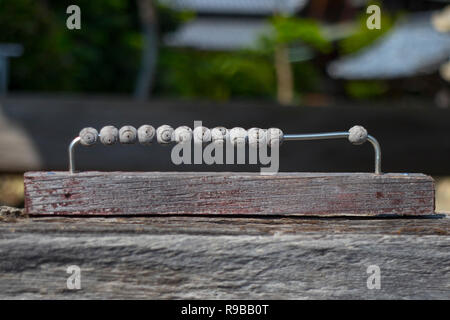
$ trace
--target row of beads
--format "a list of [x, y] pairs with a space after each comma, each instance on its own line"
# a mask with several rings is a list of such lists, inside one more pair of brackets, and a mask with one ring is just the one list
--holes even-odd
[[283, 139], [283, 132], [277, 128], [262, 129], [258, 128], [253, 128], [246, 130], [240, 127], [236, 127], [229, 130], [224, 127], [216, 127], [211, 129], [201, 126], [192, 129], [186, 126], [181, 126], [175, 129], [168, 125], [162, 125], [156, 129], [150, 125], [142, 125], [137, 130], [132, 126], [124, 126], [119, 129], [113, 126], [106, 126], [101, 129], [99, 134], [95, 128], [90, 127], [82, 129], [79, 134], [81, 144], [87, 146], [95, 144], [99, 137], [101, 143], [105, 145], [111, 145], [117, 142], [124, 144], [132, 144], [138, 142], [145, 145], [152, 143], [155, 137], [158, 143], [162, 144], [177, 143], [193, 141], [200, 144], [211, 142], [223, 143], [228, 140], [234, 145], [240, 145], [248, 143], [252, 146], [258, 146], [264, 144], [271, 146], [276, 143], [281, 144]]

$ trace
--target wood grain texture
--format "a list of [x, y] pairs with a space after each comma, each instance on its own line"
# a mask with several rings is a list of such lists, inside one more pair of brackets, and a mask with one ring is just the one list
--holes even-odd
[[[444, 214], [426, 218], [377, 219], [311, 218], [246, 218], [182, 216], [163, 217], [85, 218], [49, 217], [18, 219], [14, 222], [0, 222], [0, 299], [105, 299], [358, 299], [450, 299], [450, 218]], [[81, 290], [67, 290], [67, 268], [70, 264], [81, 267]], [[366, 271], [369, 265], [379, 265], [381, 272], [381, 290], [369, 290], [366, 285], [368, 275]]]
[[272, 176], [265, 176], [255, 173], [233, 173], [135, 172], [82, 172], [71, 175], [67, 172], [29, 172], [24, 175], [25, 187], [25, 203], [26, 213], [33, 215], [173, 215], [181, 214], [272, 215], [368, 216], [391, 215], [425, 215], [434, 213], [434, 183], [431, 177], [420, 174], [389, 174], [377, 175], [369, 173], [282, 173]]

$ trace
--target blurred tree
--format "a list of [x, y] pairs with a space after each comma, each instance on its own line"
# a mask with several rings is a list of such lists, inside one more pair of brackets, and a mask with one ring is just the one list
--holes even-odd
[[315, 20], [276, 15], [270, 20], [274, 31], [271, 36], [264, 36], [261, 40], [261, 49], [265, 52], [274, 56], [274, 62], [277, 78], [277, 98], [280, 104], [292, 104], [294, 97], [294, 78], [290, 58], [290, 47], [295, 46], [308, 47], [324, 53], [331, 51], [331, 44], [325, 38], [319, 24]]
[[158, 59], [159, 46], [160, 38], [167, 33], [173, 31], [183, 23], [193, 18], [194, 14], [189, 11], [176, 11], [154, 0], [136, 0], [144, 42], [141, 58], [141, 64], [134, 94], [137, 99], [147, 99], [153, 89]]
[[[0, 0], [0, 18], [0, 42], [18, 42], [24, 45], [24, 56], [14, 61], [11, 70], [11, 88], [25, 90], [66, 91], [108, 91], [123, 92], [130, 91], [134, 85], [138, 59], [142, 45], [141, 37], [135, 19], [136, 11], [127, 0], [99, 0], [95, 1], [83, 0], [76, 1], [46, 0]], [[81, 7], [81, 30], [67, 30], [66, 25], [66, 7], [74, 3]]]
[[152, 0], [136, 0], [138, 9], [144, 41], [143, 51], [141, 57], [141, 67], [139, 72], [134, 95], [137, 99], [144, 99], [148, 98], [152, 87], [158, 53], [158, 40], [157, 19], [155, 7]]
[[[0, 0], [0, 42], [16, 42], [24, 44], [24, 56], [11, 61], [11, 90], [73, 91], [78, 92], [134, 92], [137, 96], [145, 98], [150, 92], [188, 97], [205, 97], [218, 100], [224, 100], [234, 97], [277, 98], [280, 103], [290, 104], [304, 92], [315, 90], [320, 78], [320, 71], [314, 58], [314, 53], [327, 53], [332, 47], [323, 35], [322, 28], [316, 20], [276, 15], [269, 20], [273, 30], [271, 34], [262, 38], [257, 49], [234, 52], [202, 52], [185, 49], [173, 49], [156, 45], [164, 34], [177, 28], [180, 24], [193, 17], [192, 13], [175, 11], [151, 0], [128, 1], [124, 0]], [[382, 30], [368, 30], [365, 26], [365, 13], [360, 16], [360, 29], [352, 36], [338, 43], [339, 54], [352, 53], [369, 44], [389, 29], [393, 20], [389, 15], [382, 13]], [[376, 87], [371, 83], [350, 83], [345, 87], [351, 96], [370, 96], [369, 85], [376, 89], [372, 92], [377, 95], [385, 91], [384, 84]], [[69, 4], [77, 4], [81, 9], [81, 30], [68, 30], [65, 23], [67, 18], [66, 9]]]
[[204, 97], [216, 100], [226, 100], [232, 97], [272, 98], [277, 95], [282, 103], [293, 103], [294, 94], [315, 89], [318, 83], [319, 73], [314, 65], [310, 60], [313, 56], [314, 51], [327, 52], [331, 49], [331, 45], [322, 35], [317, 22], [305, 19], [278, 17], [270, 20], [274, 30], [270, 35], [262, 36], [257, 46], [249, 49], [229, 52], [199, 51], [188, 49], [162, 48], [158, 65], [158, 81], [156, 90], [162, 94], [174, 94], [189, 98]]
[[248, 51], [232, 52], [209, 52], [184, 49], [163, 48], [160, 57], [158, 75], [158, 91], [167, 95], [177, 95], [189, 98], [196, 98], [200, 97], [223, 101], [233, 97], [272, 97], [275, 82], [272, 64], [265, 56]]
[[[135, 89], [137, 74], [141, 65], [140, 60], [148, 59], [148, 54], [141, 55], [144, 47], [148, 48], [149, 39], [144, 37], [141, 31], [144, 24], [139, 21], [138, 13], [144, 20], [150, 16], [144, 4], [141, 11], [137, 9], [137, 2], [141, 1], [151, 3], [152, 0], [139, 0], [135, 1], [119, 0], [0, 0], [0, 42], [12, 42], [24, 44], [24, 55], [12, 61], [11, 70], [11, 90], [28, 90], [90, 92], [130, 92], [137, 91], [147, 93], [151, 88], [151, 82], [141, 80]], [[155, 28], [162, 34], [172, 30], [189, 16], [185, 13], [179, 13], [158, 5], [156, 10], [162, 19]], [[67, 30], [66, 25], [66, 8], [72, 4], [77, 4], [81, 9], [81, 30]], [[144, 74], [140, 79], [152, 79]]]
[[19, 0], [14, 1], [0, 0], [0, 38], [0, 42], [16, 42], [24, 45], [24, 53], [22, 57], [11, 61], [11, 76], [10, 89], [47, 90], [70, 89], [72, 85], [71, 78], [64, 75], [71, 71], [70, 61], [67, 57], [70, 40], [64, 36], [65, 23], [59, 27], [53, 17], [45, 1]]

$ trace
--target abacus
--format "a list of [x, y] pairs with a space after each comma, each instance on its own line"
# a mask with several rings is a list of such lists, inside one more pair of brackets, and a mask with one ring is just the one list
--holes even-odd
[[[426, 215], [434, 212], [434, 180], [429, 176], [417, 173], [381, 173], [381, 150], [379, 142], [361, 126], [353, 126], [349, 131], [305, 134], [284, 134], [282, 130], [277, 128], [262, 129], [258, 128], [245, 129], [240, 127], [229, 129], [223, 127], [207, 128], [199, 125], [193, 129], [187, 126], [181, 126], [175, 129], [168, 125], [162, 125], [156, 128], [146, 123], [138, 128], [128, 125], [119, 129], [113, 126], [105, 126], [99, 132], [93, 127], [83, 128], [69, 146], [69, 170], [65, 172], [28, 172], [24, 174], [25, 188], [25, 209], [29, 215], [98, 215], [102, 216], [169, 215], [203, 215], [300, 216], [381, 216]], [[123, 172], [77, 171], [75, 167], [75, 150], [77, 146], [93, 146], [99, 142], [105, 145], [138, 143], [149, 146], [154, 142], [164, 145], [184, 143], [206, 145], [212, 143], [222, 147], [228, 143], [234, 148], [240, 146], [278, 148], [283, 142], [343, 138], [355, 145], [362, 145], [368, 140], [373, 147], [375, 155], [375, 168], [373, 173], [332, 173], [288, 172], [265, 175], [259, 173], [225, 172]]]

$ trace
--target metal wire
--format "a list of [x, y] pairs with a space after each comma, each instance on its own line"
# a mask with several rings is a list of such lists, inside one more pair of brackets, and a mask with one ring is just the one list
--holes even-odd
[[[326, 133], [302, 134], [287, 134], [283, 135], [284, 141], [294, 141], [317, 140], [340, 139], [349, 137], [349, 132], [330, 132]], [[375, 155], [375, 174], [381, 174], [381, 150], [380, 145], [376, 139], [372, 136], [368, 134], [367, 139], [372, 145], [374, 149]], [[74, 155], [75, 147], [79, 144], [81, 139], [80, 137], [76, 137], [70, 144], [68, 149], [69, 157], [69, 171], [71, 174], [75, 173], [75, 162]]]
[[381, 149], [380, 145], [374, 136], [368, 135], [367, 139], [372, 145], [374, 149], [375, 153], [375, 174], [380, 175], [381, 173]]
[[283, 135], [284, 141], [298, 141], [311, 140], [332, 139], [344, 138], [348, 138], [349, 134], [348, 132], [328, 132], [330, 133], [326, 133], [304, 134], [287, 134]]
[[[327, 133], [303, 134], [284, 134], [284, 141], [295, 141], [316, 140], [323, 140], [332, 139], [349, 138], [349, 132], [331, 132]], [[381, 149], [379, 144], [377, 140], [372, 136], [368, 134], [367, 139], [372, 145], [374, 149], [375, 153], [375, 174], [381, 174]]]
[[76, 137], [70, 144], [68, 148], [69, 160], [69, 171], [72, 175], [75, 171], [75, 163], [74, 154], [75, 146], [78, 145], [81, 139], [80, 137]]

